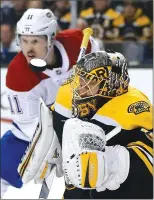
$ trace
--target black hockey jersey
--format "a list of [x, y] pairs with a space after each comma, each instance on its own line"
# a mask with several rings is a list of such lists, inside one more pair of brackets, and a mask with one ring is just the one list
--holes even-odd
[[[108, 146], [114, 145], [118, 144], [126, 147], [130, 153], [130, 169], [128, 177], [125, 182], [121, 184], [120, 188], [114, 191], [106, 190], [102, 192], [98, 192], [95, 190], [82, 190], [74, 187], [66, 189], [64, 196], [64, 198], [87, 199], [93, 198], [98, 199], [124, 199], [128, 198], [133, 199], [137, 198], [139, 199], [148, 198], [152, 199], [153, 193], [153, 176], [152, 178], [153, 170], [153, 163], [152, 159], [153, 155], [152, 142], [153, 137], [152, 134], [152, 106], [150, 102], [146, 96], [135, 88], [130, 87], [128, 92], [120, 96], [116, 97], [109, 101], [96, 112], [96, 114], [88, 121], [98, 125], [104, 129], [106, 137], [110, 137], [110, 131], [119, 126], [123, 129], [116, 135], [110, 138], [107, 143]], [[62, 137], [63, 127], [66, 120], [71, 117], [72, 113], [72, 90], [69, 83], [60, 87], [56, 99], [55, 103], [52, 107], [53, 113], [53, 118], [54, 128], [58, 136], [60, 142], [62, 145]]]

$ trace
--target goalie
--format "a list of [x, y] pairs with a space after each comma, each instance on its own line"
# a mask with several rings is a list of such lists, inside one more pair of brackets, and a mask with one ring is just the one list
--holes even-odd
[[60, 87], [53, 108], [53, 123], [54, 129], [57, 134], [62, 147], [63, 168], [66, 185], [66, 189], [64, 195], [64, 199], [92, 199], [141, 199], [143, 198], [152, 199], [153, 195], [153, 172], [152, 167], [153, 163], [152, 134], [152, 106], [148, 98], [142, 93], [136, 89], [129, 86], [129, 76], [127, 70], [127, 64], [126, 60], [122, 54], [113, 52], [98, 51], [98, 52], [88, 54], [79, 61], [74, 68], [74, 72], [68, 81]]

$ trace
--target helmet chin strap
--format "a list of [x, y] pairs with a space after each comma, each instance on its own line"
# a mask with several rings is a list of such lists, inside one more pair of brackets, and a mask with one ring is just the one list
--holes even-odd
[[49, 47], [47, 53], [43, 59], [45, 62], [45, 60], [48, 56], [50, 52], [53, 47], [53, 43], [50, 48]]
[[43, 59], [45, 62], [45, 60], [48, 56], [50, 52], [54, 45], [54, 38], [52, 42], [51, 41], [48, 36], [48, 49], [47, 53]]

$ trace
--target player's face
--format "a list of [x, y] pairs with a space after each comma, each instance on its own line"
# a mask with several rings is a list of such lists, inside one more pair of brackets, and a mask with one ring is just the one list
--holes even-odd
[[93, 4], [94, 4], [97, 10], [103, 10], [108, 6], [109, 2], [108, 0], [93, 0]]
[[134, 6], [130, 5], [126, 5], [124, 8], [124, 13], [125, 17], [134, 17], [136, 13], [136, 8]]
[[28, 63], [29, 63], [31, 59], [35, 58], [39, 58], [42, 59], [46, 56], [47, 52], [47, 40], [45, 36], [34, 36], [22, 35], [20, 38], [20, 46], [26, 58]]
[[80, 87], [78, 89], [78, 94], [82, 97], [87, 97], [91, 96], [96, 95], [99, 89], [99, 85], [101, 85], [95, 80], [91, 80], [81, 77], [79, 79], [79, 83]]

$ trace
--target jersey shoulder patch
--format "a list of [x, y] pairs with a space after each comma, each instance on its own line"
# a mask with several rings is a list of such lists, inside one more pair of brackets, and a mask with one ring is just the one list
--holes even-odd
[[[56, 36], [56, 40], [60, 42], [63, 46], [65, 50], [67, 53], [69, 60], [70, 64], [70, 68], [75, 64], [76, 64], [77, 59], [80, 51], [81, 42], [82, 42], [83, 35], [82, 31], [81, 31], [78, 29], [68, 29], [70, 30], [65, 30], [61, 32]], [[89, 42], [87, 49], [86, 54], [91, 52], [91, 43]]]
[[122, 127], [123, 128], [127, 130], [131, 130], [135, 128], [144, 128], [150, 130], [152, 129], [152, 106], [148, 98], [142, 93], [138, 90], [134, 88], [130, 88], [128, 92], [120, 96], [114, 98], [106, 103], [103, 107], [98, 110], [97, 114], [100, 115], [108, 117], [118, 122]]
[[8, 67], [8, 69], [6, 77], [6, 86], [10, 89], [19, 92], [24, 92], [29, 91], [43, 80], [47, 78], [48, 78], [48, 76], [41, 72], [33, 72], [29, 65], [28, 64], [22, 52], [19, 52], [11, 62]]

